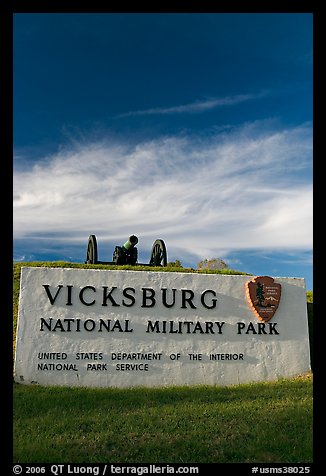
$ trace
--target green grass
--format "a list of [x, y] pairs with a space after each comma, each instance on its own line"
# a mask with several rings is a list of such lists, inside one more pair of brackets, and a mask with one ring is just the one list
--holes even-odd
[[208, 386], [176, 387], [157, 389], [136, 388], [132, 389], [95, 389], [14, 385], [14, 463], [97, 463], [101, 462], [120, 463], [180, 463], [257, 462], [307, 463], [312, 462], [312, 376], [308, 375], [300, 378], [283, 380], [277, 382], [223, 387]]
[[[153, 463], [278, 463], [312, 463], [312, 374], [293, 379], [283, 379], [276, 382], [241, 385], [227, 387], [209, 386], [175, 387], [156, 389], [141, 388], [127, 389], [103, 389], [52, 387], [14, 384], [14, 463], [21, 463]], [[14, 332], [16, 326], [21, 266], [39, 266], [142, 270], [137, 267], [115, 267], [104, 265], [87, 265], [58, 262], [48, 263], [14, 263]], [[309, 326], [312, 333], [312, 307], [313, 295], [310, 290], [307, 294]], [[181, 268], [174, 271], [197, 272]], [[230, 273], [246, 274], [234, 271]]]

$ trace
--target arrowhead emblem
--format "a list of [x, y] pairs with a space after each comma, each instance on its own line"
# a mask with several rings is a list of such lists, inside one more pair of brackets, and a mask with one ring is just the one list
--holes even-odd
[[281, 284], [275, 283], [273, 278], [266, 276], [260, 276], [251, 281], [246, 283], [247, 296], [249, 303], [257, 317], [262, 321], [266, 323], [273, 317], [279, 305], [281, 294]]

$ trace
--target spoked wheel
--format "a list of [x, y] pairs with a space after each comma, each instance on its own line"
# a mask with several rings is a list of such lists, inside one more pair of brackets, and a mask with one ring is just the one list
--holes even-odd
[[97, 243], [96, 236], [94, 235], [90, 235], [89, 238], [88, 242], [86, 259], [85, 263], [88, 264], [96, 264], [98, 260]]
[[164, 241], [160, 239], [157, 239], [154, 243], [152, 248], [150, 262], [149, 264], [152, 266], [167, 266], [167, 256], [166, 247]]

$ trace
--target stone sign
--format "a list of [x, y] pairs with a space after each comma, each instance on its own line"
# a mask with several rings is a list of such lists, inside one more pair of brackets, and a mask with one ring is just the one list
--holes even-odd
[[273, 278], [266, 276], [255, 277], [242, 275], [233, 275], [60, 268], [22, 267], [15, 365], [15, 381], [24, 384], [106, 387], [160, 386], [205, 384], [212, 385], [224, 385], [275, 380], [279, 378], [296, 376], [310, 371], [310, 361], [305, 283], [303, 278]]

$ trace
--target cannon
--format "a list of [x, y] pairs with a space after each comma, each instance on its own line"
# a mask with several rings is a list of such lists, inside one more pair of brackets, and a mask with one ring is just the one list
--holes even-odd
[[153, 244], [149, 261], [149, 263], [137, 263], [138, 257], [138, 252], [136, 245], [138, 242], [138, 237], [132, 234], [122, 246], [115, 246], [113, 257], [111, 262], [98, 261], [98, 253], [97, 240], [95, 235], [90, 235], [88, 241], [85, 264], [101, 264], [134, 265], [138, 264], [144, 266], [167, 266], [167, 253], [165, 244], [162, 239], [157, 239]]

